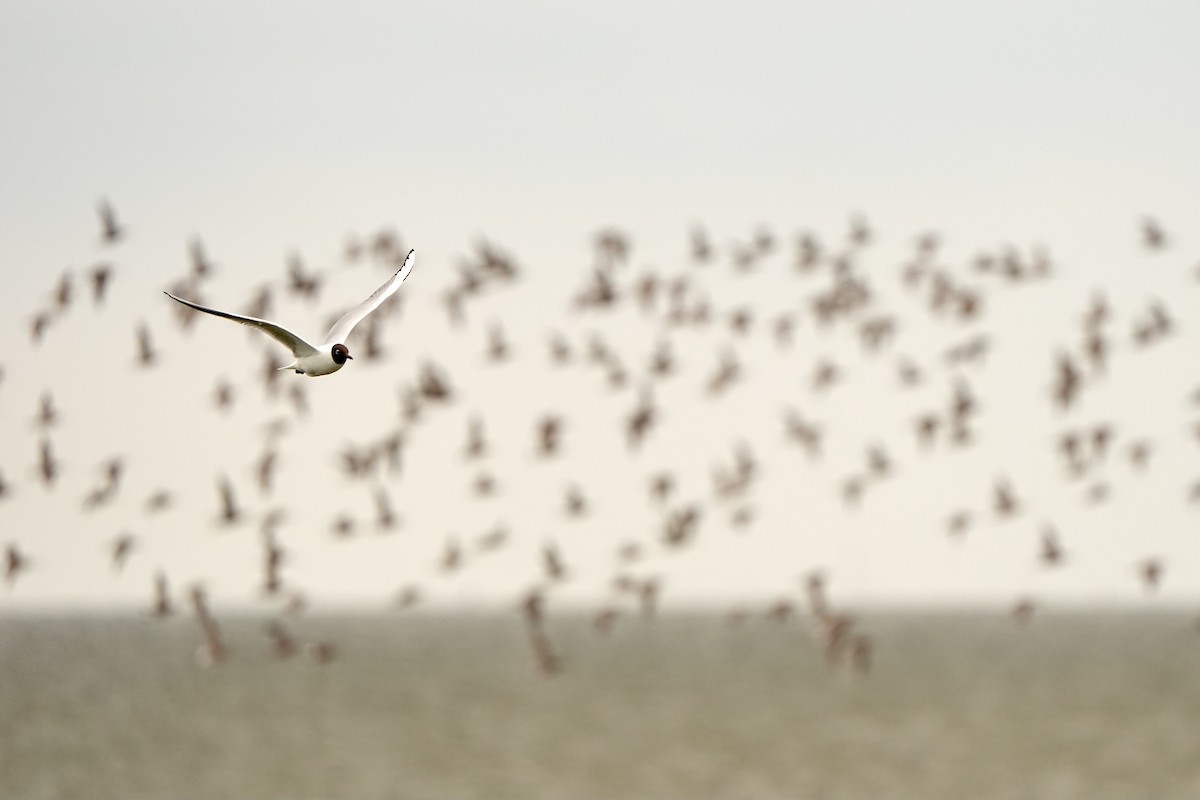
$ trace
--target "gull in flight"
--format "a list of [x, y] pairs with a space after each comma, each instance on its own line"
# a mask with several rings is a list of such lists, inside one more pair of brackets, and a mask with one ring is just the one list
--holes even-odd
[[193, 309], [229, 319], [261, 330], [288, 348], [295, 358], [294, 362], [280, 369], [294, 369], [297, 373], [315, 377], [336, 372], [352, 357], [344, 342], [354, 327], [392, 295], [411, 272], [414, 263], [415, 251], [410, 251], [400, 269], [394, 274], [368, 298], [338, 319], [320, 346], [315, 346], [288, 330], [270, 321], [221, 311], [196, 304], [167, 292], [167, 296]]

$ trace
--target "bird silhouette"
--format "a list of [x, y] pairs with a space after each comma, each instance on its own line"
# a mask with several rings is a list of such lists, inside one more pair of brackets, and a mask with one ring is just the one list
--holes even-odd
[[280, 620], [269, 620], [266, 629], [271, 654], [278, 660], [290, 658], [297, 654], [299, 647], [295, 637]]
[[174, 607], [169, 594], [167, 575], [159, 569], [154, 575], [154, 593], [151, 613], [158, 618], [164, 618], [174, 613]]
[[118, 573], [122, 571], [128, 559], [135, 548], [136, 544], [136, 538], [132, 535], [127, 533], [123, 533], [114, 539], [111, 545], [111, 557], [113, 570]]
[[1064, 559], [1064, 554], [1057, 531], [1052, 525], [1045, 525], [1041, 533], [1040, 560], [1046, 567], [1053, 567], [1061, 565]]
[[5, 581], [10, 589], [14, 586], [19, 576], [29, 568], [29, 558], [20, 550], [16, 544], [10, 543], [5, 547], [5, 562], [4, 575]]
[[1141, 240], [1144, 247], [1149, 251], [1157, 251], [1165, 248], [1168, 241], [1168, 237], [1158, 221], [1151, 217], [1147, 216], [1143, 218], [1141, 228]]
[[198, 237], [194, 237], [189, 241], [188, 250], [191, 266], [191, 276], [198, 280], [204, 280], [211, 277], [214, 273], [215, 269], [213, 264], [207, 255], [202, 241]]
[[116, 244], [124, 237], [125, 229], [118, 221], [115, 210], [107, 199], [101, 199], [98, 204], [97, 209], [101, 225], [101, 239], [104, 244], [109, 245]]
[[1160, 558], [1146, 558], [1137, 565], [1137, 571], [1144, 588], [1147, 593], [1153, 593], [1158, 590], [1162, 581], [1164, 571], [1164, 566]]
[[233, 485], [225, 475], [218, 480], [218, 488], [220, 504], [219, 522], [224, 525], [234, 525], [241, 521], [242, 513], [236, 502]]
[[214, 666], [226, 661], [228, 652], [220, 631], [218, 624], [208, 608], [207, 593], [201, 585], [195, 585], [188, 591], [193, 611], [202, 630], [204, 641], [197, 649], [196, 654], [197, 661], [203, 666]]
[[97, 307], [104, 305], [108, 289], [112, 279], [113, 271], [112, 265], [107, 263], [100, 263], [93, 266], [88, 274], [92, 291], [93, 305]]
[[39, 453], [38, 473], [47, 488], [53, 488], [60, 471], [60, 465], [54, 454], [49, 438], [43, 437], [40, 442]]
[[154, 365], [157, 360], [157, 353], [154, 348], [149, 329], [147, 325], [143, 322], [139, 326], [137, 330], [137, 342], [138, 346], [137, 357], [137, 363], [142, 367], [149, 367]]

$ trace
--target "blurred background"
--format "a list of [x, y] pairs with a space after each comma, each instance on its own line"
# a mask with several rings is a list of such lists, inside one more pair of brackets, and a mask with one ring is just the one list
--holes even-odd
[[[0, 11], [2, 97], [0, 436], [0, 676], [0, 788], [12, 796], [327, 796], [552, 796], [1103, 797], [1200, 795], [1188, 724], [1200, 709], [1195, 683], [1200, 587], [1200, 385], [1195, 310], [1200, 293], [1200, 108], [1187, 100], [1200, 68], [1193, 40], [1200, 13], [1187, 3], [660, 4], [436, 4], [6, 4]], [[350, 335], [348, 367], [321, 379], [277, 371], [287, 352], [261, 333], [181, 308], [161, 292], [276, 321], [313, 340], [396, 270], [411, 247], [417, 264], [398, 294]]]

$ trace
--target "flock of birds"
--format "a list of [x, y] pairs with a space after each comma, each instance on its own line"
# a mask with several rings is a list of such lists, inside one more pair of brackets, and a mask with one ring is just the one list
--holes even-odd
[[[786, 356], [798, 336], [814, 333], [858, 340], [860, 359], [888, 372], [895, 394], [935, 383], [944, 399], [913, 417], [908, 442], [872, 441], [857, 468], [831, 482], [845, 514], [852, 514], [877, 486], [896, 477], [899, 460], [974, 448], [985, 436], [988, 398], [979, 396], [973, 378], [985, 369], [997, 333], [987, 326], [990, 292], [1053, 281], [1056, 267], [1046, 251], [1009, 248], [980, 255], [963, 268], [944, 266], [937, 233], [921, 234], [898, 272], [898, 288], [946, 338], [935, 354], [898, 352], [907, 318], [860, 264], [876, 235], [864, 217], [854, 217], [845, 236], [830, 243], [809, 232], [784, 242], [765, 227], [730, 245], [718, 245], [703, 227], [691, 230], [685, 264], [675, 271], [635, 267], [631, 239], [616, 229], [603, 229], [594, 238], [593, 264], [568, 302], [567, 323], [550, 331], [542, 347], [517, 346], [500, 322], [485, 326], [482, 360], [497, 367], [534, 358], [546, 374], [578, 368], [595, 375], [622, 409], [619, 436], [646, 494], [626, 501], [649, 509], [652, 534], [622, 534], [612, 544], [613, 569], [592, 620], [598, 634], [609, 633], [623, 616], [653, 617], [670, 582], [665, 570], [644, 566], [695, 545], [705, 525], [746, 534], [761, 518], [756, 492], [764, 470], [756, 443], [739, 437], [725, 460], [711, 468], [708, 492], [688, 491], [670, 463], [647, 469], [636, 457], [672, 418], [661, 388], [689, 370], [677, 340], [687, 332], [717, 332], [722, 343], [714, 363], [699, 376], [699, 404], [716, 404], [748, 382], [741, 346], [756, 337]], [[1153, 439], [1126, 436], [1114, 420], [1079, 422], [1073, 415], [1085, 393], [1128, 358], [1179, 335], [1180, 322], [1164, 301], [1154, 299], [1134, 314], [1131, 328], [1118, 329], [1115, 305], [1099, 290], [1082, 305], [1077, 341], [1031, 366], [1048, 378], [1047, 400], [1062, 416], [1051, 447], [1067, 481], [1082, 483], [1086, 503], [1103, 505], [1114, 489], [1104, 465], [1121, 458], [1137, 473], [1150, 469], [1157, 449]], [[417, 430], [445, 408], [471, 406], [460, 442], [438, 442], [436, 447], [458, 449], [476, 502], [503, 503], [504, 481], [488, 466], [494, 447], [485, 398], [468, 398], [451, 377], [456, 369], [427, 359], [400, 389], [396, 428], [336, 454], [342, 475], [370, 486], [374, 528], [384, 534], [402, 527], [394, 491]], [[251, 511], [236, 483], [224, 474], [217, 481], [215, 526], [223, 529], [257, 519], [261, 546], [261, 594], [284, 602], [266, 624], [266, 644], [279, 659], [306, 651], [321, 663], [337, 657], [336, 643], [325, 640], [302, 643], [287, 620], [306, 609], [310, 598], [284, 575], [290, 554], [281, 531], [290, 523], [282, 504]], [[334, 326], [333, 372], [355, 358], [353, 368], [386, 362], [387, 324], [400, 318], [412, 256], [395, 232], [386, 230], [349, 239], [342, 257], [347, 266], [370, 262], [393, 271], [393, 278]], [[804, 619], [831, 665], [865, 673], [871, 664], [872, 641], [853, 615], [831, 601], [827, 569], [797, 570], [793, 591], [764, 606], [730, 608], [728, 621]], [[194, 338], [202, 311], [253, 324], [286, 345], [297, 337], [265, 321], [282, 297], [314, 302], [329, 278], [292, 257], [281, 281], [265, 284], [233, 315], [203, 306], [216, 270], [199, 239], [191, 241], [188, 271], [167, 287], [180, 332]], [[278, 409], [253, 468], [261, 497], [276, 492], [281, 443], [293, 428], [323, 424], [310, 416], [306, 380], [291, 374], [282, 347], [267, 346], [260, 374], [265, 398]], [[568, 548], [552, 537], [536, 549], [535, 578], [512, 603], [525, 621], [534, 665], [547, 675], [565, 666], [545, 621], [547, 603], [574, 577]], [[474, 336], [473, 309], [521, 283], [523, 271], [510, 256], [482, 243], [438, 297], [450, 330]], [[30, 317], [29, 344], [37, 349], [81, 297], [101, 309], [120, 273], [108, 257], [79, 276], [68, 270], [50, 290], [48, 304]], [[430, 577], [398, 587], [394, 601], [401, 610], [419, 606], [439, 578], [462, 571], [475, 556], [501, 550], [514, 536], [500, 523], [468, 542], [449, 535]], [[1001, 473], [984, 503], [942, 509], [943, 536], [960, 541], [984, 519], [1003, 520], [1036, 515], [1012, 478]], [[781, 263], [801, 284], [800, 298], [766, 314], [753, 303], [725, 305], [714, 299], [712, 281], [748, 279]], [[799, 408], [800, 398], [785, 398], [777, 425], [782, 441], [808, 464], [820, 465], [829, 455], [830, 430], [819, 414]], [[54, 432], [61, 414], [53, 390], [45, 388], [33, 413], [38, 445], [31, 481], [54, 492], [62, 468]], [[204, 663], [218, 664], [230, 655], [203, 583], [194, 583], [182, 594], [204, 637], [197, 653]], [[540, 415], [528, 435], [537, 460], [550, 463], [560, 456], [578, 419], [566, 411]], [[117, 502], [126, 460], [118, 454], [99, 464], [98, 478], [80, 501], [84, 514]], [[606, 319], [621, 323], [634, 314], [658, 332], [648, 357], [640, 361], [603, 332]], [[4, 580], [8, 593], [19, 592], [25, 571], [46, 567], [33, 544], [10, 539], [4, 545]], [[820, 356], [802, 378], [813, 397], [838, 392], [854, 367], [832, 356]], [[1061, 569], [1072, 560], [1056, 525], [1047, 518], [1039, 523], [1036, 558], [1045, 570]], [[589, 488], [571, 478], [554, 501], [567, 522], [598, 513]], [[147, 591], [153, 617], [170, 617], [181, 605], [168, 573], [159, 569]], [[133, 356], [143, 369], [158, 365], [160, 333], [142, 322], [134, 329]], [[101, 244], [114, 257], [128, 234], [111, 204], [99, 205]], [[231, 414], [248, 386], [221, 377], [209, 391], [217, 413]], [[1130, 566], [1130, 577], [1154, 593], [1168, 565], [1150, 553]], [[110, 541], [111, 568], [119, 574], [140, 549], [139, 536], [120, 531]], [[1139, 234], [1148, 257], [1169, 249], [1173, 241], [1155, 220], [1145, 218]], [[166, 485], [147, 496], [140, 507], [150, 520], [173, 506], [174, 489]], [[349, 540], [366, 524], [361, 517], [339, 512], [328, 526], [333, 538]], [[1019, 595], [1010, 606], [1013, 620], [1026, 623], [1036, 614], [1037, 599]], [[0, 470], [0, 506], [21, 501], [14, 483]], [[1200, 439], [1199, 389], [1182, 401], [1199, 416], [1188, 423]], [[1200, 479], [1187, 485], [1179, 502], [1200, 505]], [[2, 455], [7, 462], [18, 455], [10, 445]], [[681, 463], [699, 456], [676, 452]]]

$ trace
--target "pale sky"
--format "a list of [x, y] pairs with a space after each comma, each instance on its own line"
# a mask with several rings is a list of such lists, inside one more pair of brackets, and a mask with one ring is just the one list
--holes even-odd
[[[835, 597], [857, 602], [1147, 602], [1134, 571], [1141, 558], [1162, 558], [1167, 570], [1155, 602], [1200, 603], [1197, 514], [1185, 491], [1200, 475], [1195, 406], [1200, 205], [1199, 9], [1192, 3], [514, 3], [204, 4], [184, 8], [150, 3], [7, 3], [0, 7], [0, 267], [4, 275], [0, 404], [1, 544], [17, 543], [33, 562], [0, 606], [148, 604], [153, 570], [165, 569], [176, 589], [204, 579], [219, 603], [256, 603], [260, 540], [253, 520], [229, 532], [214, 527], [218, 475], [249, 484], [263, 424], [288, 408], [265, 401], [254, 380], [268, 341], [208, 316], [183, 336], [161, 291], [188, 269], [187, 241], [199, 235], [218, 269], [204, 296], [217, 307], [243, 309], [256, 285], [281, 279], [289, 252], [328, 274], [319, 304], [276, 302], [275, 319], [318, 337], [331, 313], [370, 294], [387, 272], [340, 262], [345, 237], [391, 227], [419, 254], [400, 315], [386, 327], [387, 359], [302, 382], [315, 413], [284, 438], [275, 496], [242, 495], [252, 516], [278, 504], [293, 510], [278, 535], [292, 555], [283, 577], [318, 603], [386, 607], [402, 585], [419, 583], [433, 603], [508, 603], [539, 578], [541, 544], [555, 541], [573, 573], [559, 595], [592, 605], [605, 601], [619, 543], [641, 541], [647, 555], [627, 571], [664, 580], [664, 599], [754, 605], [797, 594], [801, 574], [824, 568]], [[587, 276], [594, 232], [610, 225], [629, 234], [634, 252], [623, 281], [650, 269], [688, 273], [688, 230], [702, 223], [713, 237], [719, 262], [694, 277], [719, 313], [746, 304], [762, 316], [744, 343], [722, 325], [673, 335], [680, 373], [655, 391], [663, 419], [636, 458], [626, 452], [619, 428], [638, 391], [611, 392], [595, 369], [548, 370], [545, 337], [558, 329], [581, 349], [592, 331], [614, 344], [639, 386], [646, 358], [667, 329], [628, 307], [589, 319], [570, 312], [570, 298]], [[791, 272], [795, 236], [804, 230], [839, 248], [854, 214], [868, 218], [876, 235], [857, 263], [901, 325], [893, 349], [865, 358], [850, 324], [823, 333], [813, 322], [806, 299], [822, 284]], [[396, 429], [399, 389], [426, 359], [444, 366], [461, 394], [410, 432], [402, 477], [359, 485], [341, 478], [336, 452]], [[954, 373], [940, 365], [940, 352], [977, 330], [994, 337], [987, 365], [963, 371], [982, 401], [977, 448], [924, 455], [915, 447], [911, 418], [948, 398]], [[989, 292], [983, 321], [963, 328], [933, 321], [898, 279], [917, 235], [934, 229], [945, 239], [940, 263]], [[1078, 347], [1081, 317], [1096, 290], [1114, 306], [1112, 367], [1069, 415], [1048, 403], [1054, 353]], [[463, 329], [449, 327], [440, 300], [479, 240], [508, 251], [524, 271], [520, 283], [472, 303]], [[1092, 508], [1052, 454], [1056, 433], [1106, 420], [1117, 433], [1103, 474], [1112, 498]], [[78, 276], [102, 259], [115, 265], [112, 295], [102, 311], [82, 299], [32, 348], [27, 326], [66, 269]], [[763, 464], [750, 529], [733, 531], [708, 475], [747, 440]], [[662, 546], [645, 479], [667, 466], [680, 471], [679, 502], [706, 508], [695, 542], [679, 553]], [[1010, 288], [971, 274], [972, 257], [1006, 246], [1050, 252], [1057, 276], [1045, 285]], [[459, 458], [469, 415], [487, 419], [501, 494], [481, 503], [468, 490], [475, 471]], [[874, 441], [887, 445], [898, 471], [847, 513], [838, 490]], [[52, 492], [34, 478], [39, 436], [30, 423], [42, 392], [53, 392], [63, 420], [49, 435], [65, 471]], [[513, 531], [510, 546], [443, 578], [434, 566], [449, 536], [467, 545], [500, 521]], [[817, 463], [780, 441], [788, 405], [825, 424], [827, 456]], [[128, 465], [119, 501], [88, 516], [78, 510], [105, 457], [121, 453]], [[733, 272], [729, 248], [763, 226], [777, 233], [781, 250], [749, 277]], [[1132, 347], [1130, 329], [1156, 298], [1174, 315], [1176, 334], [1144, 352]], [[723, 398], [704, 399], [703, 385], [725, 347], [737, 345], [747, 376]], [[550, 410], [567, 418], [562, 457], [545, 465], [533, 456], [533, 423]], [[388, 537], [371, 530], [373, 486], [386, 485], [405, 524]], [[1009, 476], [1026, 510], [1010, 523], [989, 518], [992, 482]], [[116, 248], [101, 248], [95, 203], [110, 198], [129, 233]], [[845, 364], [847, 382], [820, 398], [805, 387], [818, 358]], [[163, 363], [146, 373], [134, 367], [134, 328], [144, 319], [154, 332]], [[490, 324], [503, 324], [517, 353], [511, 366], [488, 366], [483, 356]], [[1038, 531], [1053, 523], [1069, 555], [1061, 570], [1037, 564]], [[111, 573], [104, 546], [125, 529], [140, 542], [122, 576]], [[774, 347], [766, 319], [787, 309], [800, 312], [792, 351]], [[564, 521], [561, 493], [577, 481], [596, 508], [586, 521]], [[900, 353], [929, 368], [925, 386], [901, 393], [893, 377]], [[1143, 216], [1156, 217], [1171, 237], [1164, 252], [1146, 253], [1139, 240]], [[1149, 470], [1139, 478], [1120, 455], [1141, 437], [1155, 444]], [[220, 416], [209, 400], [221, 375], [240, 386], [239, 403]], [[964, 507], [978, 519], [963, 541], [947, 539], [944, 517]], [[158, 486], [177, 493], [173, 510], [147, 518], [141, 505]], [[329, 523], [343, 512], [363, 520], [356, 538], [334, 541]]]

